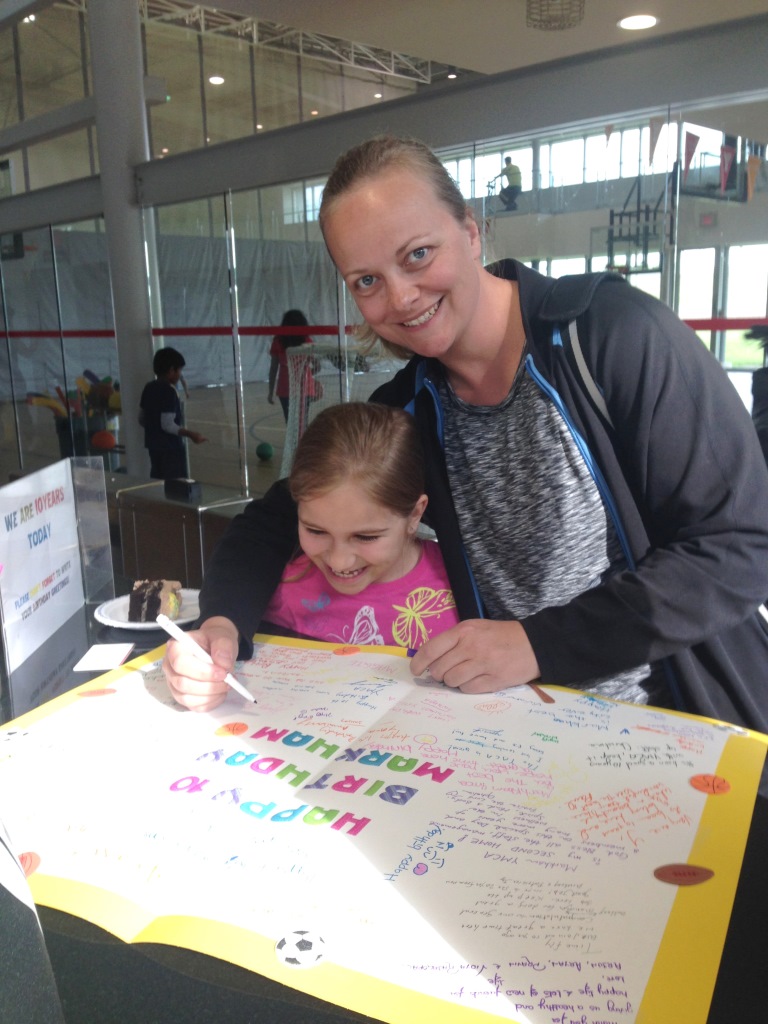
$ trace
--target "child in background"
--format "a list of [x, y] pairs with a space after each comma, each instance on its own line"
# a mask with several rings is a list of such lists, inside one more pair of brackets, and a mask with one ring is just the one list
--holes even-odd
[[[286, 422], [288, 421], [289, 401], [290, 391], [288, 366], [286, 348], [300, 346], [312, 342], [311, 338], [303, 334], [275, 334], [270, 349], [271, 360], [268, 381], [268, 404], [274, 404], [275, 396], [279, 400]], [[297, 309], [292, 309], [285, 312], [281, 321], [281, 326], [298, 327], [308, 327], [308, 321], [304, 313]]]
[[177, 389], [185, 362], [183, 355], [172, 347], [165, 347], [156, 352], [153, 359], [153, 371], [156, 379], [144, 386], [140, 401], [139, 422], [144, 429], [146, 446], [150, 457], [150, 477], [165, 480], [188, 477], [186, 455], [182, 439], [187, 437], [196, 444], [202, 444], [208, 439], [198, 432], [187, 429], [182, 423], [182, 411]]
[[426, 507], [421, 449], [412, 417], [403, 411], [369, 403], [350, 403], [333, 406], [317, 414], [298, 444], [288, 485], [298, 507], [299, 541], [302, 553], [290, 562], [264, 616], [267, 622], [319, 640], [354, 644], [394, 645], [412, 649], [459, 621], [438, 544], [417, 538], [417, 528]]

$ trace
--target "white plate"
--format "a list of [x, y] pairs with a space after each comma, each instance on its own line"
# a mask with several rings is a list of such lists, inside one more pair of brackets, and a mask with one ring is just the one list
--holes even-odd
[[[125, 595], [106, 602], [97, 607], [94, 612], [95, 619], [101, 624], [117, 628], [135, 630], [162, 630], [156, 622], [132, 622], [128, 620], [129, 606], [129, 596]], [[179, 617], [174, 621], [180, 626], [188, 624], [196, 620], [199, 614], [199, 590], [182, 588], [180, 592], [182, 601]]]

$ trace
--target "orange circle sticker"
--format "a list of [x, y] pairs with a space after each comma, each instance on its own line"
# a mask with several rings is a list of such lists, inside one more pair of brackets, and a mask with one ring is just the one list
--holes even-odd
[[235, 736], [240, 735], [248, 730], [249, 726], [243, 722], [231, 722], [220, 726], [216, 731], [215, 735], [228, 735]]
[[731, 788], [730, 783], [724, 778], [716, 775], [708, 774], [697, 774], [689, 780], [692, 787], [697, 790], [708, 795], [722, 795], [728, 793]]
[[345, 646], [338, 648], [334, 649], [332, 653], [339, 656], [343, 656], [355, 654], [360, 652], [360, 648], [357, 646]]
[[654, 870], [654, 875], [659, 881], [680, 886], [688, 886], [700, 884], [712, 878], [715, 872], [710, 869], [690, 864], [667, 864]]

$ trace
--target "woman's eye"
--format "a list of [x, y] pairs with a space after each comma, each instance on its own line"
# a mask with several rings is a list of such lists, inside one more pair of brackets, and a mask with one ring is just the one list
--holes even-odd
[[424, 260], [428, 254], [428, 247], [419, 247], [411, 252], [409, 258], [411, 262], [419, 262]]
[[362, 542], [372, 542], [378, 539], [378, 537], [374, 535], [358, 535], [357, 539]]
[[375, 277], [372, 275], [364, 275], [358, 279], [356, 283], [357, 287], [365, 289], [369, 288], [373, 285], [375, 281]]

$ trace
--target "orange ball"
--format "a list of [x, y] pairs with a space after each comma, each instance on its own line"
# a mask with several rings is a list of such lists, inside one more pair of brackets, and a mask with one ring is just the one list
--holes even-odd
[[107, 450], [113, 449], [116, 444], [115, 436], [110, 431], [104, 430], [94, 432], [89, 441], [93, 447], [98, 449]]

